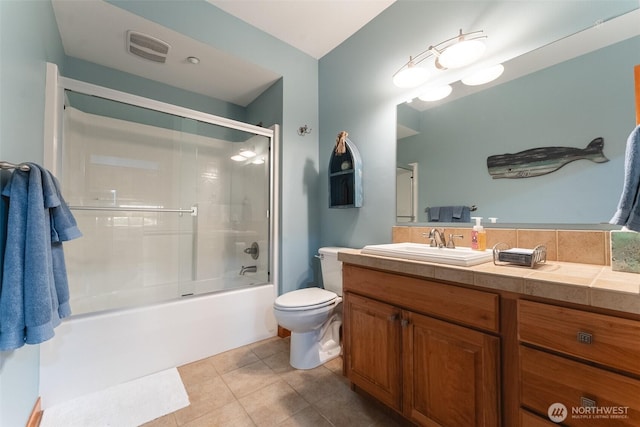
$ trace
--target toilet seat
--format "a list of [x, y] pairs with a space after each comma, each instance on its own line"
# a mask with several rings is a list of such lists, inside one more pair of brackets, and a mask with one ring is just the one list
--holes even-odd
[[319, 288], [306, 288], [288, 292], [275, 299], [274, 306], [275, 310], [288, 311], [298, 311], [313, 310], [332, 305], [335, 303], [338, 297], [334, 292]]

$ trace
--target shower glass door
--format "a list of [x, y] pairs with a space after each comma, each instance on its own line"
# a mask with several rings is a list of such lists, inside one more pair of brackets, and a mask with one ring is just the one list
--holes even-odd
[[[269, 137], [106, 99], [67, 91], [65, 98], [60, 176], [64, 195], [85, 237], [65, 245], [65, 250], [73, 313], [77, 314], [156, 303], [162, 301], [265, 283], [269, 282]], [[243, 156], [231, 159], [243, 151]]]

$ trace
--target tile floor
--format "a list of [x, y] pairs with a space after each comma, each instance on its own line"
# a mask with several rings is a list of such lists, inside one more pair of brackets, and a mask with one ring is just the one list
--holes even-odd
[[295, 370], [289, 364], [289, 340], [276, 337], [210, 357], [178, 368], [191, 402], [190, 406], [147, 423], [144, 427], [171, 427], [178, 426], [193, 427], [280, 426], [341, 427], [374, 426], [378, 427], [397, 426], [404, 424], [391, 417], [376, 403], [353, 392], [342, 372], [342, 358], [337, 358], [313, 370]]

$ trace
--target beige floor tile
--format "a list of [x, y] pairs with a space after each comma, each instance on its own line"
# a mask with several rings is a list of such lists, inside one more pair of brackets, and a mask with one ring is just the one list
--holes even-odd
[[258, 361], [247, 365], [222, 375], [223, 380], [238, 399], [243, 397], [252, 392], [278, 381], [279, 377], [262, 361]]
[[142, 427], [177, 427], [178, 425], [173, 413], [164, 416], [143, 424]]
[[289, 365], [289, 339], [272, 338], [199, 361], [178, 368], [191, 402], [189, 406], [152, 422], [147, 427], [175, 427], [179, 426], [194, 427], [239, 426], [332, 427], [387, 427], [404, 425], [388, 415], [377, 403], [353, 392], [350, 388], [348, 380], [342, 375], [343, 359], [339, 357], [317, 368], [309, 370], [296, 370]]
[[217, 372], [221, 375], [231, 371], [258, 361], [259, 359], [248, 346], [245, 346], [240, 348], [228, 351], [209, 358], [213, 364]]
[[287, 372], [293, 371], [294, 369], [290, 364], [290, 357], [288, 352], [281, 352], [272, 355], [263, 359], [263, 362], [269, 366], [275, 373], [279, 374], [283, 374]]
[[176, 421], [181, 425], [198, 418], [214, 410], [224, 406], [236, 400], [234, 395], [224, 382], [221, 377], [216, 377], [203, 382], [192, 383], [185, 383], [185, 388], [189, 396], [190, 405], [175, 412]]
[[388, 417], [379, 409], [375, 403], [353, 392], [348, 387], [337, 391], [332, 395], [313, 403], [314, 407], [332, 423], [336, 426], [363, 427], [373, 426]]
[[343, 375], [343, 360], [341, 356], [326, 362], [324, 366], [329, 369], [335, 373], [339, 375]]
[[222, 407], [210, 412], [205, 415], [183, 425], [185, 427], [254, 427], [255, 425], [249, 416], [239, 402], [235, 401]]
[[308, 406], [282, 422], [277, 426], [282, 427], [332, 427], [333, 425], [314, 408], [312, 406]]
[[219, 376], [212, 362], [211, 358], [207, 358], [202, 360], [178, 367], [178, 371], [184, 383], [193, 383], [205, 381]]
[[347, 390], [350, 392], [348, 384], [330, 370], [323, 366], [310, 370], [294, 370], [281, 376], [295, 390], [309, 402], [313, 403], [340, 392]]
[[309, 405], [303, 398], [284, 381], [278, 379], [278, 381], [263, 388], [247, 395], [239, 400], [241, 404], [245, 409], [257, 426], [274, 426], [292, 416]]
[[274, 355], [278, 353], [286, 353], [288, 356], [289, 350], [289, 339], [284, 339], [277, 337], [275, 337], [270, 339], [264, 340], [248, 346], [258, 358], [263, 359]]

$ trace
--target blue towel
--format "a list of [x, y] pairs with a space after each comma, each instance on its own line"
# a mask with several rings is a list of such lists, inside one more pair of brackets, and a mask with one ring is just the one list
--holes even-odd
[[69, 293], [61, 241], [82, 236], [74, 219], [60, 195], [57, 181], [50, 173], [38, 165], [30, 163], [30, 171], [15, 170], [1, 195], [9, 197], [9, 203], [2, 283], [0, 295], [0, 351], [16, 349], [26, 344], [37, 344], [54, 337], [53, 329], [60, 323], [60, 319], [70, 315]]
[[468, 206], [440, 206], [436, 207], [427, 207], [427, 218], [428, 222], [470, 222], [470, 210]]
[[625, 171], [623, 188], [616, 212], [610, 221], [611, 224], [622, 225], [633, 231], [640, 231], [640, 126], [637, 126], [631, 133], [627, 139], [625, 155], [625, 163], [624, 167]]

